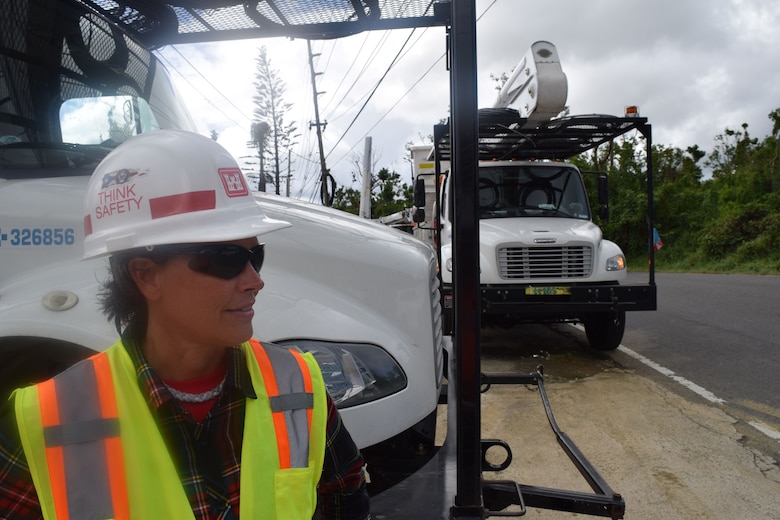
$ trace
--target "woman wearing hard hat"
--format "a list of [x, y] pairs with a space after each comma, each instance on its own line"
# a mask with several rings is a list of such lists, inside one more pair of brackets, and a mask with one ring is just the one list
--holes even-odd
[[184, 131], [162, 130], [136, 136], [115, 149], [98, 165], [90, 181], [85, 203], [85, 259], [109, 255], [111, 274], [100, 296], [104, 311], [116, 324], [122, 337], [114, 345], [45, 382], [18, 390], [0, 413], [0, 510], [4, 519], [46, 518], [181, 519], [311, 519], [316, 512], [324, 518], [365, 519], [369, 517], [362, 458], [325, 389], [319, 368], [312, 356], [252, 339], [253, 304], [264, 283], [260, 275], [265, 249], [257, 237], [289, 225], [267, 217], [251, 195], [235, 160], [211, 139]]

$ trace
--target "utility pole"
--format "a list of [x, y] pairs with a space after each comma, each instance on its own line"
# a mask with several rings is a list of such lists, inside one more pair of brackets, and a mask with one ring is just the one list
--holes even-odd
[[288, 170], [286, 178], [286, 197], [290, 198], [291, 171], [291, 151], [292, 150], [288, 149]]
[[314, 105], [315, 121], [309, 124], [310, 129], [316, 127], [318, 141], [321, 170], [321, 200], [324, 205], [329, 206], [332, 204], [332, 194], [328, 190], [328, 182], [331, 177], [326, 165], [322, 139], [322, 131], [327, 125], [327, 121], [323, 123], [320, 122], [318, 103], [318, 96], [325, 92], [318, 92], [316, 84], [316, 76], [323, 73], [315, 73], [314, 67], [313, 58], [321, 54], [312, 54], [311, 41], [307, 39], [308, 52]]
[[359, 216], [367, 219], [371, 219], [371, 168], [372, 138], [369, 136], [365, 138], [363, 165], [363, 174], [362, 185], [359, 209]]
[[270, 129], [270, 125], [264, 121], [251, 123], [251, 141], [258, 151], [259, 165], [258, 191], [266, 191], [266, 187], [264, 167], [264, 146], [267, 133]]

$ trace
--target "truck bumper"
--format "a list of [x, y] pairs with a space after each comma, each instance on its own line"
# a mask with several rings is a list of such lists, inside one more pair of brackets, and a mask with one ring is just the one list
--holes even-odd
[[[657, 288], [655, 284], [642, 284], [626, 285], [595, 283], [564, 285], [545, 284], [533, 285], [481, 285], [481, 314], [507, 314], [531, 318], [556, 317], [560, 319], [573, 318], [593, 313], [624, 311], [641, 311], [657, 310]], [[531, 287], [538, 289], [565, 289], [568, 294], [551, 295], [537, 294], [528, 294]], [[452, 286], [446, 284], [443, 288], [444, 309], [452, 310]]]

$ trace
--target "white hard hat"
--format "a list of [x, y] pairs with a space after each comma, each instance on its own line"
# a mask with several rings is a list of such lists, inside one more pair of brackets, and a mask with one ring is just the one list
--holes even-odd
[[220, 242], [254, 237], [289, 226], [289, 223], [268, 218], [251, 193], [235, 160], [221, 145], [203, 135], [177, 130], [159, 130], [132, 137], [108, 154], [95, 169], [88, 185], [84, 208], [85, 241], [83, 258], [92, 258], [130, 249], [170, 244]]

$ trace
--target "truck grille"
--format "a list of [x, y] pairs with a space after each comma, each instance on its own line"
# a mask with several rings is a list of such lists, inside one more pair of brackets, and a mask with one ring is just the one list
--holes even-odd
[[554, 246], [552, 247], [509, 247], [499, 248], [498, 253], [499, 272], [501, 277], [506, 279], [574, 278], [582, 278], [590, 275], [592, 267], [592, 248], [587, 246]]

